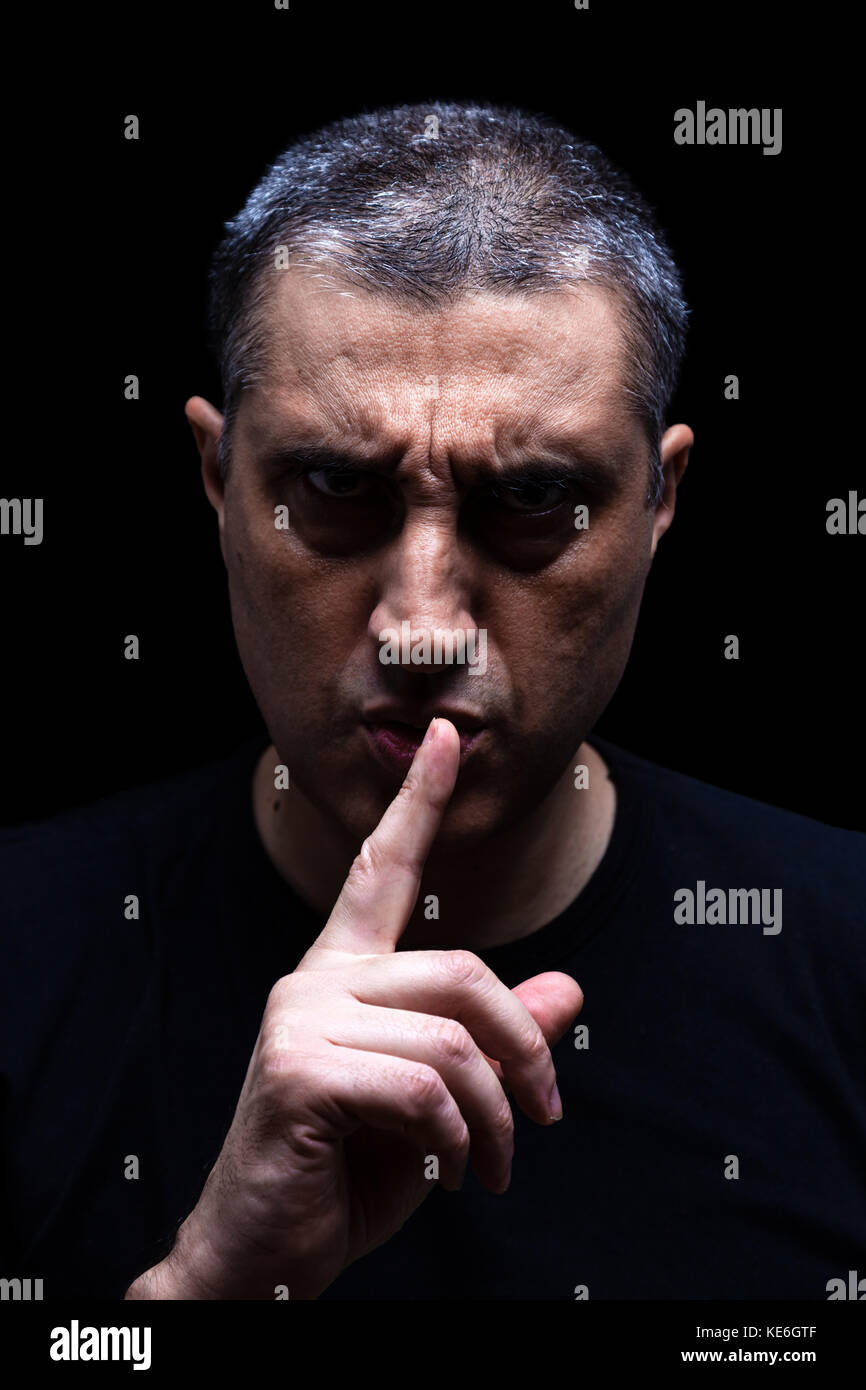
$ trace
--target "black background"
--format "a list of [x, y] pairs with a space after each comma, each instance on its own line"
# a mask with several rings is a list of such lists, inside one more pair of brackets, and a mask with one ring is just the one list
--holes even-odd
[[[592, 3], [584, 13], [565, 0], [525, 5], [357, 5], [292, 2], [288, 12], [257, 4], [113, 10], [74, 29], [68, 54], [30, 64], [35, 78], [20, 101], [6, 173], [20, 217], [7, 263], [7, 304], [20, 297], [7, 390], [2, 495], [45, 498], [42, 546], [4, 536], [2, 819], [29, 819], [221, 756], [261, 725], [234, 648], [215, 518], [203, 492], [183, 402], [194, 393], [221, 402], [204, 335], [205, 269], [224, 220], [236, 212], [267, 165], [292, 137], [337, 117], [395, 102], [473, 97], [545, 112], [594, 141], [630, 174], [657, 209], [684, 274], [692, 324], [686, 365], [671, 420], [690, 423], [697, 437], [672, 526], [656, 554], [629, 668], [597, 731], [637, 753], [710, 782], [839, 825], [863, 828], [859, 669], [864, 539], [825, 532], [827, 499], [866, 489], [860, 444], [852, 439], [853, 371], [836, 346], [848, 309], [825, 213], [836, 143], [816, 115], [814, 34], [785, 6], [713, 7]], [[769, 157], [757, 146], [682, 147], [673, 143], [674, 111], [702, 100], [719, 107], [783, 107], [783, 150]], [[124, 377], [140, 376], [141, 401], [124, 400]], [[124, 116], [140, 117], [141, 140], [124, 140]], [[124, 637], [140, 637], [140, 661], [123, 659]], [[741, 400], [724, 400], [724, 377], [739, 376]], [[722, 657], [729, 632], [740, 636], [740, 661]], [[17, 418], [25, 429], [13, 448], [10, 426]]]

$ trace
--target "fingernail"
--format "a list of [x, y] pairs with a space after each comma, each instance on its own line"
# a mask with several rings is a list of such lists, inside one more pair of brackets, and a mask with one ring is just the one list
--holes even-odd
[[563, 1112], [561, 1099], [557, 1084], [555, 1083], [551, 1091], [549, 1099], [549, 1121], [554, 1122], [563, 1119]]
[[431, 721], [426, 732], [421, 745], [422, 746], [432, 740], [435, 736], [437, 722], [437, 718], [434, 717]]

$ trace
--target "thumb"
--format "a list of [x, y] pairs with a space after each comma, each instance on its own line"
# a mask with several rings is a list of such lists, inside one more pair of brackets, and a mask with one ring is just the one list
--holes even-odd
[[584, 1001], [582, 989], [572, 977], [561, 972], [546, 972], [529, 979], [516, 986], [512, 991], [527, 1008], [541, 1028], [550, 1047], [561, 1038], [572, 1021], [579, 1014]]
[[[532, 1015], [540, 1027], [549, 1046], [553, 1046], [564, 1034], [571, 1023], [581, 1010], [584, 1000], [582, 989], [572, 977], [561, 972], [545, 972], [522, 982], [512, 990]], [[503, 1074], [499, 1064], [492, 1059], [486, 1058], [501, 1082]]]

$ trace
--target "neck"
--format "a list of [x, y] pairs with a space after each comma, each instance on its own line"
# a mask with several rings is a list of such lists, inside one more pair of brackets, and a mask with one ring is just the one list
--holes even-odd
[[[489, 949], [532, 934], [564, 910], [580, 893], [602, 859], [612, 834], [617, 798], [603, 758], [585, 742], [549, 794], [525, 819], [466, 851], [433, 847], [425, 865], [417, 904], [401, 938], [401, 947]], [[253, 779], [253, 802], [256, 825], [264, 848], [281, 877], [323, 918], [328, 918], [360, 846], [346, 832], [311, 803], [295, 785], [278, 814], [274, 811], [273, 768], [279, 757], [270, 745], [259, 760]], [[589, 787], [576, 791], [571, 770], [577, 762], [588, 765]], [[435, 894], [439, 917], [425, 915], [433, 910], [425, 900]]]

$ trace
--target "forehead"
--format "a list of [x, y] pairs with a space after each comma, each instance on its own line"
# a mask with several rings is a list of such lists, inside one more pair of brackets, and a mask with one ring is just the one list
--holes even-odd
[[284, 428], [334, 437], [352, 432], [395, 445], [407, 444], [416, 428], [448, 436], [450, 446], [465, 438], [474, 449], [512, 437], [520, 441], [538, 432], [574, 431], [630, 434], [633, 424], [624, 387], [627, 365], [620, 304], [607, 288], [582, 284], [542, 293], [468, 292], [451, 305], [429, 308], [354, 287], [326, 270], [273, 270], [262, 321], [267, 362], [259, 385], [250, 394], [253, 434], [263, 436]]

